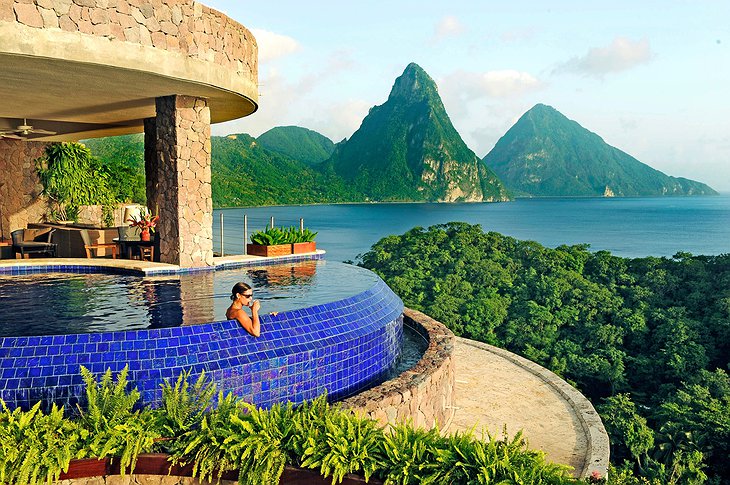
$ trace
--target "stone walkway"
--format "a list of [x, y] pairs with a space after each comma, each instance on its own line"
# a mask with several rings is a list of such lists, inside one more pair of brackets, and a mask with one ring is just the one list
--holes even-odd
[[511, 360], [488, 350], [487, 346], [465, 339], [457, 338], [455, 348], [455, 386], [454, 399], [455, 415], [448, 429], [449, 432], [473, 430], [478, 437], [485, 428], [493, 437], [500, 438], [506, 425], [507, 434], [512, 437], [521, 429], [531, 449], [540, 449], [545, 451], [549, 460], [558, 463], [567, 464], [574, 468], [574, 473], [579, 474], [586, 464], [588, 441], [580, 420], [572, 406], [558, 390], [542, 378]]

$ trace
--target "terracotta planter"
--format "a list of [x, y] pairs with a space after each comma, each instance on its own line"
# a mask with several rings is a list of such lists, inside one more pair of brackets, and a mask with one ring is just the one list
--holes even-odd
[[100, 459], [92, 458], [87, 459], [79, 459], [71, 461], [67, 472], [61, 474], [59, 480], [82, 478], [93, 476], [104, 476], [109, 474], [110, 462], [109, 458]]
[[[179, 476], [186, 477], [192, 476], [193, 465], [179, 466], [174, 466], [168, 461], [169, 455], [165, 454], [139, 454], [135, 468], [131, 473], [139, 475]], [[68, 472], [61, 474], [60, 479], [74, 479], [98, 476], [117, 475], [121, 474], [117, 458], [111, 465], [109, 459], [99, 460], [95, 459], [71, 460]], [[329, 485], [333, 483], [331, 479], [322, 477], [319, 473], [313, 470], [300, 469], [286, 466], [279, 483], [290, 485]], [[343, 485], [358, 485], [366, 483], [363, 477], [349, 474], [345, 476], [342, 482]], [[238, 471], [226, 471], [221, 476], [222, 480], [238, 481]], [[381, 485], [381, 481], [372, 478], [368, 483], [372, 485]]]
[[292, 243], [292, 254], [296, 254], [309, 253], [316, 251], [316, 242], [305, 242], [303, 243]]
[[292, 254], [292, 244], [273, 245], [269, 246], [265, 245], [251, 244], [247, 244], [247, 254], [252, 255], [268, 257], [281, 256], [288, 255]]
[[140, 240], [143, 241], [150, 241], [151, 239], [151, 235], [149, 229], [144, 228], [140, 233]]

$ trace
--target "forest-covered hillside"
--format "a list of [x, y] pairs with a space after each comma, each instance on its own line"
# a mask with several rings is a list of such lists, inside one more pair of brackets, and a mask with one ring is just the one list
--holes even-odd
[[[651, 257], [631, 259], [613, 256], [607, 251], [590, 252], [586, 245], [546, 248], [535, 242], [518, 240], [463, 223], [450, 223], [383, 238], [364, 255], [362, 265], [377, 272], [408, 306], [422, 311], [450, 327], [456, 334], [509, 349], [548, 368], [575, 384], [598, 407], [611, 438], [612, 463], [617, 466], [611, 483], [634, 484], [670, 484], [730, 483], [730, 380], [727, 372], [730, 361], [730, 255], [702, 256], [680, 253], [670, 259]], [[651, 480], [645, 483], [631, 474]]]
[[287, 156], [311, 166], [318, 164], [328, 159], [335, 149], [335, 144], [327, 137], [315, 131], [296, 126], [281, 126], [270, 129], [256, 138], [257, 143], [270, 150]]

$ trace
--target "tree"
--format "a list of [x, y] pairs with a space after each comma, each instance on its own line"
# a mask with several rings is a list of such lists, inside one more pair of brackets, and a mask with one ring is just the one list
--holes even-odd
[[113, 208], [117, 201], [110, 187], [111, 174], [91, 154], [90, 150], [80, 143], [59, 143], [49, 144], [46, 148], [44, 156], [36, 160], [36, 169], [43, 187], [43, 195], [47, 196], [50, 202], [49, 213], [51, 219], [68, 219], [77, 220], [79, 210], [82, 205], [102, 205], [104, 221], [109, 225], [113, 225]]
[[652, 430], [647, 424], [647, 420], [638, 414], [636, 406], [632, 401], [629, 394], [617, 394], [617, 395], [606, 398], [603, 404], [597, 407], [610, 437], [612, 457], [616, 460], [622, 457], [629, 457], [635, 461], [641, 470], [645, 469], [649, 458], [648, 452], [654, 447], [654, 438]]

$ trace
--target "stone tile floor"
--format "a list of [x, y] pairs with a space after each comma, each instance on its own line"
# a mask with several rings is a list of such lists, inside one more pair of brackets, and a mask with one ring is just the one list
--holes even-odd
[[454, 399], [455, 415], [448, 429], [448, 432], [472, 430], [478, 437], [484, 429], [494, 437], [501, 438], [504, 427], [511, 438], [521, 429], [531, 449], [545, 450], [548, 460], [556, 463], [567, 464], [574, 468], [574, 473], [579, 474], [585, 465], [588, 443], [582, 424], [569, 402], [553, 387], [538, 376], [509, 360], [477, 346], [467, 339], [457, 338], [455, 349], [455, 384]]

